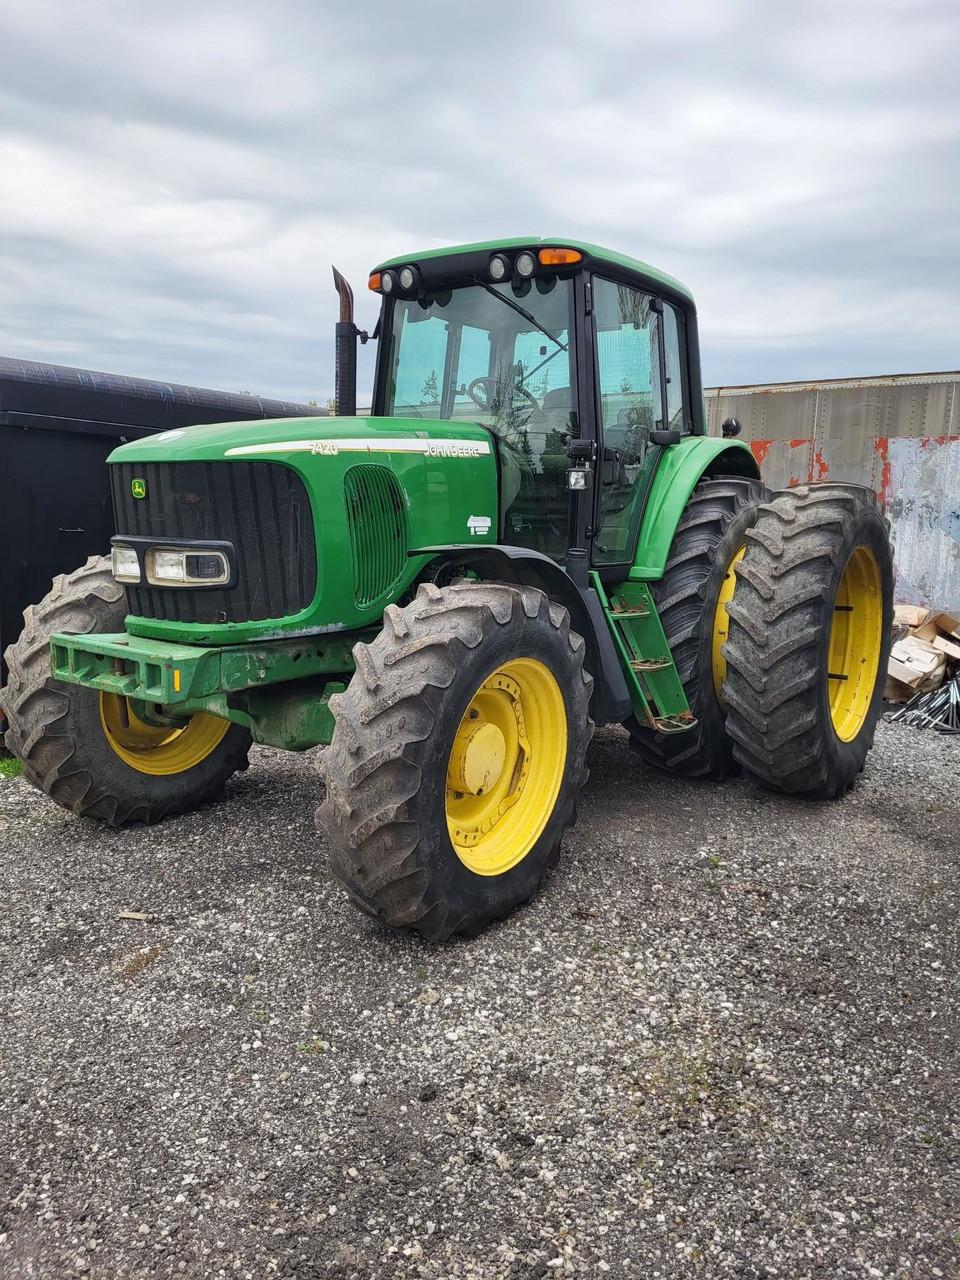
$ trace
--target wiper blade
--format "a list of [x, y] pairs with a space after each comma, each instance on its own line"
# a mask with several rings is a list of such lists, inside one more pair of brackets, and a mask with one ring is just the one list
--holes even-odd
[[562, 343], [559, 339], [541, 324], [532, 313], [514, 300], [499, 292], [481, 278], [473, 276], [474, 283], [484, 288], [487, 292], [520, 315], [554, 343], [562, 351], [567, 351], [567, 345]]

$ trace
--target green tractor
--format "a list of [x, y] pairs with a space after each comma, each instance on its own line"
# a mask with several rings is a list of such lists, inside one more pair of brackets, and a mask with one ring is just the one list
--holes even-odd
[[179, 429], [121, 446], [109, 456], [116, 521], [111, 553], [57, 579], [7, 654], [6, 745], [22, 760], [25, 777], [67, 810], [114, 825], [156, 821], [199, 805], [246, 765], [251, 741], [299, 751], [317, 746], [326, 789], [317, 817], [336, 873], [360, 909], [436, 940], [483, 927], [533, 895], [554, 863], [587, 776], [587, 750], [595, 723], [623, 723], [643, 760], [680, 775], [719, 778], [742, 769], [768, 787], [813, 797], [838, 797], [855, 781], [874, 738], [891, 627], [892, 570], [887, 528], [870, 490], [822, 483], [770, 494], [733, 419], [720, 439], [706, 436], [694, 298], [679, 282], [638, 261], [583, 242], [521, 238], [413, 254], [381, 264], [368, 279], [381, 304], [372, 416], [356, 416], [357, 330], [350, 287], [338, 272], [337, 415]]

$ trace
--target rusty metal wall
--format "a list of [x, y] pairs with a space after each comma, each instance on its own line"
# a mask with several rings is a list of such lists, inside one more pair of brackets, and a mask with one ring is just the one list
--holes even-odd
[[960, 608], [960, 371], [844, 380], [710, 388], [705, 391], [709, 434], [719, 435], [723, 419], [738, 417], [767, 483], [775, 488], [828, 479], [868, 484], [878, 493], [890, 518], [895, 548], [898, 600], [954, 611]]

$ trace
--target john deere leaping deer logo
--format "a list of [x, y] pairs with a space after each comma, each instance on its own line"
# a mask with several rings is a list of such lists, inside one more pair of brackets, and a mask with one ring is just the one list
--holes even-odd
[[142, 478], [133, 478], [131, 481], [131, 493], [134, 499], [145, 499], [147, 495], [147, 488], [146, 481]]

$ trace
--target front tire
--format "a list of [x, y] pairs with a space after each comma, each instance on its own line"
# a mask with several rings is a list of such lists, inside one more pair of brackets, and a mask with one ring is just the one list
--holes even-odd
[[386, 608], [383, 630], [372, 644], [355, 646], [356, 672], [346, 692], [331, 699], [336, 733], [319, 766], [326, 779], [326, 797], [316, 818], [331, 847], [331, 867], [359, 908], [390, 926], [409, 926], [433, 941], [476, 930], [504, 916], [535, 894], [558, 857], [563, 832], [574, 822], [577, 796], [587, 777], [585, 755], [593, 731], [588, 711], [593, 679], [583, 670], [584, 640], [570, 629], [568, 613], [538, 589], [461, 581], [443, 589], [425, 583], [409, 606]]
[[113, 579], [109, 557], [91, 557], [81, 569], [56, 578], [49, 593], [39, 604], [26, 608], [22, 635], [7, 651], [8, 683], [0, 693], [0, 703], [7, 718], [6, 747], [22, 761], [24, 777], [68, 811], [118, 827], [139, 821], [150, 823], [195, 807], [218, 792], [235, 771], [246, 767], [251, 735], [243, 727], [205, 715], [194, 715], [181, 727], [158, 728], [139, 719], [136, 706], [126, 699], [54, 680], [50, 674], [50, 638], [56, 633], [111, 633], [123, 631], [126, 609], [123, 588]]
[[737, 567], [737, 586], [729, 607], [730, 631], [726, 646], [728, 726], [737, 760], [761, 783], [780, 791], [830, 799], [845, 794], [863, 768], [882, 707], [882, 690], [892, 636], [893, 567], [887, 527], [872, 490], [855, 485], [824, 483], [780, 491], [763, 507], [747, 541], [747, 551]]

